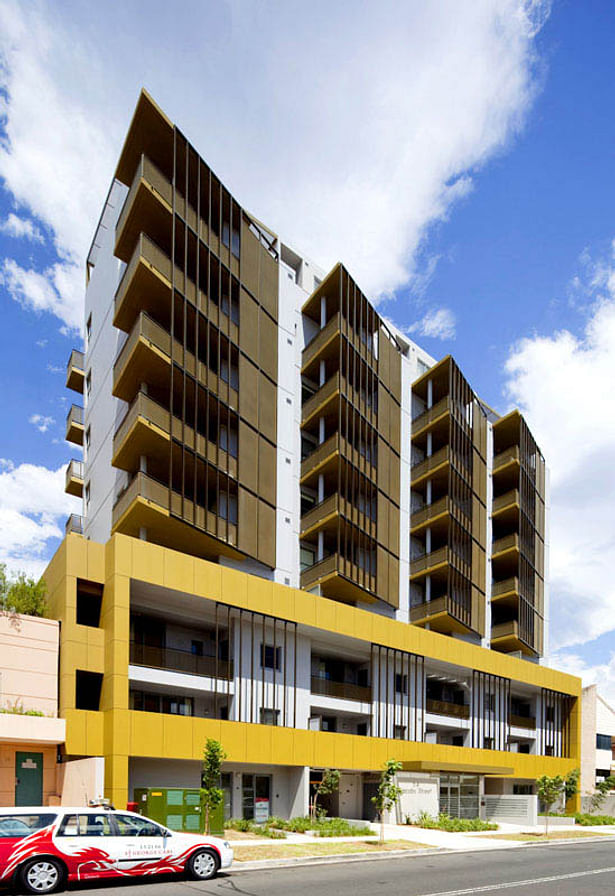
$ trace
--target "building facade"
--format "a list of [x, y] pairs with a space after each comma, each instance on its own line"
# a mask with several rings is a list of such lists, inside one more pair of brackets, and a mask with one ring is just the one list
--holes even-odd
[[463, 794], [474, 812], [482, 792], [515, 780], [524, 788], [539, 772], [572, 768], [579, 755], [579, 682], [538, 665], [543, 654], [548, 602], [545, 578], [547, 488], [544, 459], [519, 412], [500, 417], [479, 399], [450, 355], [438, 362], [380, 316], [341, 263], [327, 273], [281, 240], [239, 204], [146, 93], [141, 94], [89, 254], [85, 306], [85, 351], [71, 353], [66, 384], [84, 397], [67, 415], [67, 438], [85, 450], [67, 470], [67, 491], [83, 498], [83, 514], [67, 521], [68, 537], [47, 573], [63, 638], [61, 704], [68, 721], [68, 755], [105, 755], [108, 788], [119, 803], [137, 786], [195, 784], [204, 736], [220, 733], [229, 757], [226, 782], [229, 812], [248, 815], [258, 793], [278, 815], [306, 809], [310, 780], [329, 764], [344, 769], [338, 812], [353, 816], [368, 812], [377, 769], [394, 752], [404, 763], [405, 773], [432, 784], [435, 802], [459, 813]]
[[[582, 757], [580, 786], [583, 794], [592, 794], [596, 785], [615, 773], [615, 710], [598, 692], [597, 685], [590, 685], [582, 690]], [[615, 802], [611, 794], [609, 812]]]

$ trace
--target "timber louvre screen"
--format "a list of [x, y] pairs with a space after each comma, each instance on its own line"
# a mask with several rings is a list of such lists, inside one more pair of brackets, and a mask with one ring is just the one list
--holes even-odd
[[424, 657], [373, 643], [371, 647], [372, 703], [373, 736], [422, 742], [424, 738], [425, 722], [425, 684]]
[[510, 693], [511, 681], [506, 678], [474, 670], [472, 677], [472, 748], [491, 749], [504, 751], [509, 750], [510, 724]]

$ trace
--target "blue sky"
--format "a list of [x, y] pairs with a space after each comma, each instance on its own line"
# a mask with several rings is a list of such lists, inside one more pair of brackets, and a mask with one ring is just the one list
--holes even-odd
[[69, 350], [80, 343], [83, 262], [139, 90], [145, 85], [247, 207], [324, 266], [341, 258], [386, 314], [436, 357], [452, 351], [476, 390], [498, 410], [520, 405], [547, 457], [552, 476], [551, 546], [553, 641], [557, 662], [615, 693], [615, 628], [610, 621], [615, 594], [610, 571], [615, 560], [612, 508], [615, 503], [615, 321], [613, 53], [615, 8], [611, 3], [503, 1], [405, 3], [403, 16], [394, 1], [366, 4], [313, 2], [308, 15], [302, 3], [186, 2], [172, 15], [162, 2], [150, 3], [145, 24], [142, 2], [125, 3], [120, 34], [105, 7], [73, 2], [20, 4], [8, 0], [0, 9], [0, 286], [3, 320], [0, 336], [2, 430], [0, 444], [0, 555], [13, 567], [39, 572], [58, 543], [65, 515], [78, 506], [63, 494], [63, 466], [76, 450], [64, 442], [64, 421], [71, 397], [62, 384]]

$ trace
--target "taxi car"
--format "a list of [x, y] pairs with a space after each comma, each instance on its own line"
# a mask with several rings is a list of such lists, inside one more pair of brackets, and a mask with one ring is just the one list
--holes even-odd
[[49, 894], [64, 888], [67, 883], [102, 878], [115, 878], [174, 873], [182, 873], [196, 880], [207, 880], [214, 877], [220, 868], [229, 868], [233, 859], [233, 852], [228, 843], [216, 837], [171, 831], [150, 819], [132, 812], [104, 808], [32, 807], [2, 807], [0, 811], [0, 884], [13, 885], [32, 894]]

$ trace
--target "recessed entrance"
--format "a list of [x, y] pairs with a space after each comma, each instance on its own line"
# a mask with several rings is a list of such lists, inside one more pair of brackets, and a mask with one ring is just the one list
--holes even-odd
[[440, 811], [454, 818], [479, 818], [479, 791], [479, 775], [447, 775], [441, 774], [440, 779], [440, 790], [439, 805]]
[[271, 776], [262, 775], [242, 774], [242, 810], [243, 818], [260, 822], [265, 822], [270, 815], [271, 797]]

